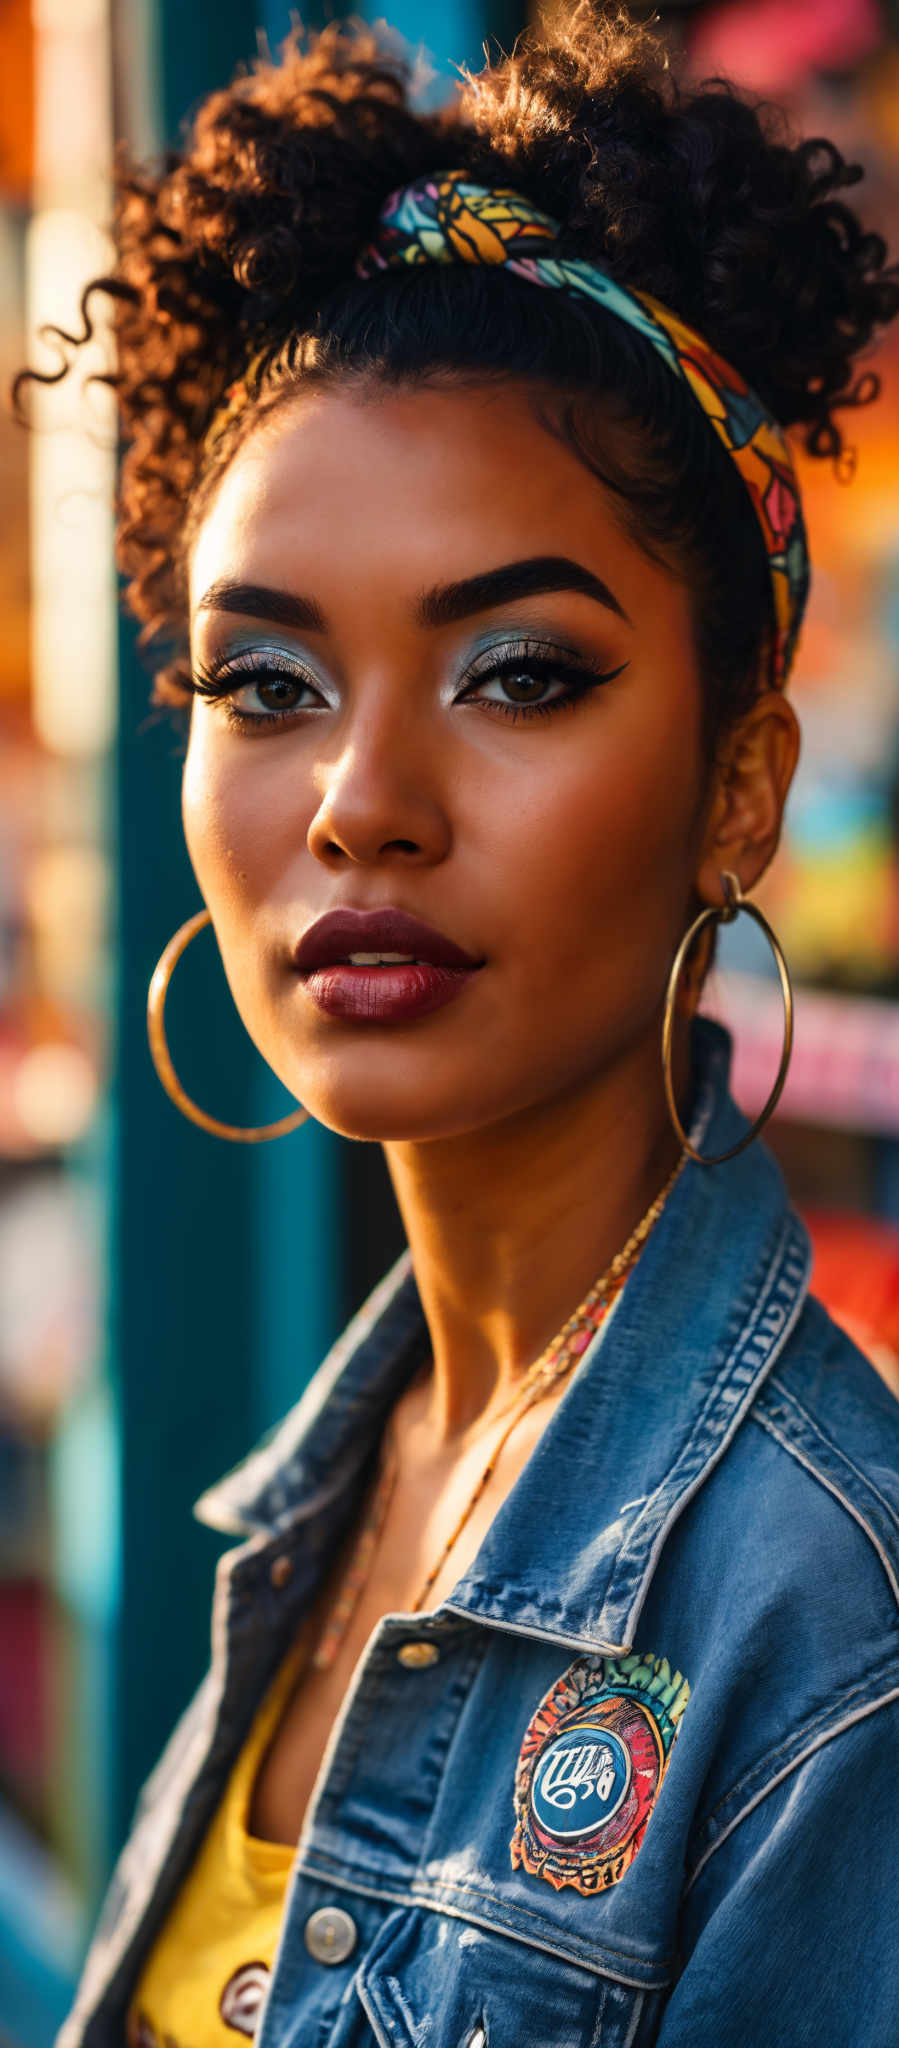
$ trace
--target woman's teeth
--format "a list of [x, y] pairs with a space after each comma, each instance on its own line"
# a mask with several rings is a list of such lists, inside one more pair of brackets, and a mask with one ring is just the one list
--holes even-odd
[[374, 966], [392, 964], [415, 964], [415, 956], [402, 955], [398, 953], [360, 953], [352, 953], [348, 958], [349, 964], [361, 966]]

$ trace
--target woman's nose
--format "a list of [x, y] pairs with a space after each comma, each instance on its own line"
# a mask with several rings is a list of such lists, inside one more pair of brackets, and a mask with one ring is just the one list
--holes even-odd
[[395, 860], [404, 864], [429, 865], [444, 859], [451, 841], [450, 821], [426, 750], [396, 716], [352, 734], [337, 758], [319, 768], [321, 798], [307, 833], [307, 845], [315, 857], [333, 869], [349, 863], [363, 865]]

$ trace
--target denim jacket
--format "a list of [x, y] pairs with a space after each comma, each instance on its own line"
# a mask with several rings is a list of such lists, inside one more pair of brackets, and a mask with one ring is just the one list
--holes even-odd
[[[899, 1403], [808, 1291], [810, 1248], [772, 1157], [760, 1142], [720, 1168], [686, 1167], [600, 1341], [590, 1346], [465, 1575], [433, 1614], [387, 1616], [372, 1633], [331, 1736], [293, 1862], [278, 1949], [255, 2024], [257, 2048], [752, 2048], [894, 2048], [899, 2041]], [[348, 1327], [296, 1407], [271, 1437], [197, 1504], [201, 1520], [242, 1537], [217, 1565], [211, 1669], [145, 1785], [58, 2048], [123, 2048], [125, 2011], [142, 1963], [205, 1833], [261, 1692], [289, 1646], [357, 1503], [387, 1411], [429, 1348], [407, 1253]], [[704, 1021], [697, 1029], [699, 1088], [694, 1132], [707, 1152], [725, 1150], [747, 1127], [728, 1093], [729, 1040]]]

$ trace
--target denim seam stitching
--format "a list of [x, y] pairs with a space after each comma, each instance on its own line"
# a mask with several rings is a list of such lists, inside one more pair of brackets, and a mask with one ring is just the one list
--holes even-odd
[[362, 1972], [358, 1972], [358, 2002], [369, 2023], [378, 2048], [383, 2048], [383, 2043], [390, 2038], [381, 2032], [381, 2014], [371, 1997], [371, 1993]]
[[640, 2022], [647, 1994], [646, 1990], [641, 1990], [636, 1999], [632, 2016], [622, 2048], [632, 2048], [635, 2039], [638, 2026]]
[[899, 1684], [889, 1692], [876, 1699], [867, 1701], [837, 1724], [817, 1735], [811, 1743], [762, 1786], [726, 1826], [704, 1852], [683, 1889], [682, 1897], [685, 1897], [712, 1856], [743, 1820], [793, 1771], [829, 1742], [855, 1724], [899, 1698]]
[[[618, 1557], [618, 1565], [627, 1558], [637, 1531], [650, 1508], [666, 1491], [679, 1468], [690, 1461], [704, 1433], [712, 1435], [712, 1445], [707, 1452], [709, 1457], [735, 1418], [711, 1418], [726, 1388], [732, 1382], [759, 1323], [790, 1263], [791, 1238], [794, 1234], [794, 1216], [788, 1211], [748, 1321], [725, 1357], [722, 1367], [682, 1448], [665, 1477], [649, 1497], [636, 1517]], [[767, 1344], [762, 1364], [777, 1356], [801, 1306], [802, 1298], [797, 1292], [792, 1319], [788, 1316], [782, 1330]]]
[[[810, 1267], [807, 1255], [803, 1272], [807, 1287], [797, 1286], [792, 1303], [780, 1331], [771, 1341], [763, 1364], [719, 1432], [719, 1440], [708, 1453], [705, 1463], [698, 1468], [684, 1487], [675, 1495], [657, 1529], [643, 1568], [642, 1578], [628, 1615], [628, 1638], [632, 1641], [638, 1624], [646, 1587], [671, 1528], [705, 1481], [710, 1468], [724, 1453], [737, 1430], [749, 1416], [755, 1413], [759, 1376], [764, 1368], [770, 1369], [789, 1341], [804, 1308]], [[790, 1258], [788, 1246], [781, 1261], [786, 1267]]]
[[791, 1220], [789, 1215], [771, 1257], [762, 1287], [757, 1294], [748, 1324], [743, 1326], [735, 1341], [725, 1353], [721, 1367], [697, 1417], [680, 1451], [663, 1479], [644, 1502], [632, 1525], [619, 1557], [625, 1556], [651, 1505], [666, 1488], [677, 1469], [689, 1456], [697, 1440], [705, 1430], [710, 1412], [719, 1404], [721, 1394], [733, 1375], [734, 1368], [753, 1333], [754, 1327], [761, 1315], [763, 1304], [772, 1289], [772, 1277], [782, 1257]]
[[385, 2041], [393, 2045], [396, 2040], [396, 2034], [392, 2023], [388, 2034], [382, 2033], [382, 2023], [384, 2016], [381, 2010], [381, 2003], [372, 1987], [368, 1982], [362, 1970], [358, 1974], [358, 1996], [380, 2048], [380, 2044]]
[[836, 1480], [814, 1463], [785, 1432], [780, 1430], [772, 1417], [757, 1406], [753, 1411], [753, 1420], [777, 1441], [787, 1454], [791, 1456], [806, 1470], [836, 1499], [867, 1536], [879, 1559], [898, 1607], [899, 1605], [899, 1584], [885, 1548], [874, 1529], [857, 1506], [841, 1490]]
[[[570, 1634], [551, 1626], [545, 1629], [526, 1624], [513, 1623], [488, 1612], [473, 1610], [446, 1599], [441, 1605], [441, 1611], [446, 1611], [472, 1622], [515, 1636], [524, 1636], [541, 1643], [599, 1655], [612, 1655], [627, 1654], [630, 1645], [625, 1643], [613, 1644], [601, 1638]], [[485, 1582], [485, 1591], [489, 1594], [491, 1590], [489, 1582]], [[492, 1589], [494, 1594], [499, 1594], [502, 1589], [497, 1586]]]
[[[462, 1897], [469, 1896], [491, 1905], [497, 1905], [496, 1895], [484, 1893], [474, 1886], [458, 1884], [452, 1880], [440, 1877], [434, 1889], [452, 1891]], [[523, 1906], [516, 1906], [506, 1909], [545, 1926], [545, 1916]], [[607, 1953], [615, 1955], [624, 1960], [632, 1960], [625, 1952], [607, 1948]], [[348, 1862], [343, 1866], [340, 1859], [334, 1858], [335, 1865], [349, 1869], [357, 1867], [365, 1871], [367, 1866], [354, 1866]], [[430, 1894], [431, 1889], [422, 1882], [420, 1889], [424, 1899]], [[412, 1896], [419, 1887], [414, 1879], [409, 1889]], [[671, 1960], [666, 1957], [661, 1960], [666, 1966]], [[321, 1860], [328, 1860], [326, 1851]], [[376, 1873], [368, 1871], [368, 1875], [374, 1877]]]
[[[366, 1868], [333, 1859], [335, 1869], [321, 1868], [333, 1861], [326, 1852], [320, 1852], [316, 1861], [306, 1859], [298, 1869], [298, 1875], [331, 1882], [342, 1882], [347, 1890], [356, 1889], [401, 1905], [417, 1905], [435, 1913], [443, 1908], [453, 1914], [453, 1906], [413, 1883], [401, 1891], [393, 1891], [377, 1883], [377, 1874]], [[671, 1970], [674, 1960], [667, 1956], [644, 1962], [637, 1956], [615, 1949], [603, 1942], [594, 1945], [602, 1953], [620, 1962], [651, 1971]], [[471, 1897], [496, 1908], [495, 1896], [442, 1879], [435, 1890], [451, 1890], [462, 1898]], [[587, 1943], [583, 1941], [583, 1950], [561, 1944], [557, 1938], [550, 1950], [563, 1959], [588, 1966], [586, 1957]], [[548, 1934], [558, 1934], [544, 1918], [526, 1908], [517, 1906], [507, 1909], [510, 1914], [533, 1920]], [[490, 1931], [504, 1931], [528, 1945], [527, 1930], [515, 1937], [512, 1927], [500, 1922], [498, 1917], [487, 1920], [482, 1918], [478, 1923]], [[361, 1879], [366, 1877], [374, 1881], [367, 1888]], [[654, 1988], [641, 1983], [638, 1989]], [[460, 1911], [454, 1917], [464, 1918]], [[362, 1872], [357, 1881], [356, 1871]]]
[[772, 1375], [770, 1386], [775, 1387], [784, 1400], [793, 1405], [814, 1433], [834, 1454], [836, 1459], [848, 1467], [880, 1504], [899, 1536], [899, 1516], [892, 1505], [868, 1476], [860, 1469], [822, 1428], [794, 1393], [778, 1378]]
[[868, 1695], [896, 1670], [896, 1656], [891, 1656], [885, 1663], [839, 1695], [836, 1699], [810, 1717], [747, 1770], [729, 1789], [704, 1818], [700, 1831], [704, 1832], [722, 1809], [750, 1788], [754, 1780], [764, 1775], [773, 1763], [795, 1744], [814, 1734], [827, 1724], [835, 1709], [840, 1711], [861, 1695]]
[[600, 1982], [588, 2048], [601, 2048], [601, 2039], [608, 2002], [608, 1994], [609, 1986], [612, 1980], [606, 1979]]

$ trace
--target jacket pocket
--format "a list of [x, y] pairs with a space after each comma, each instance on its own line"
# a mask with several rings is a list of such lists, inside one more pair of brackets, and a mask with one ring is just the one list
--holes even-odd
[[652, 2040], [662, 1996], [574, 1964], [546, 1950], [429, 1910], [410, 1908], [391, 1912], [357, 1976], [357, 1988], [379, 2048], [484, 2048], [641, 2048]]

